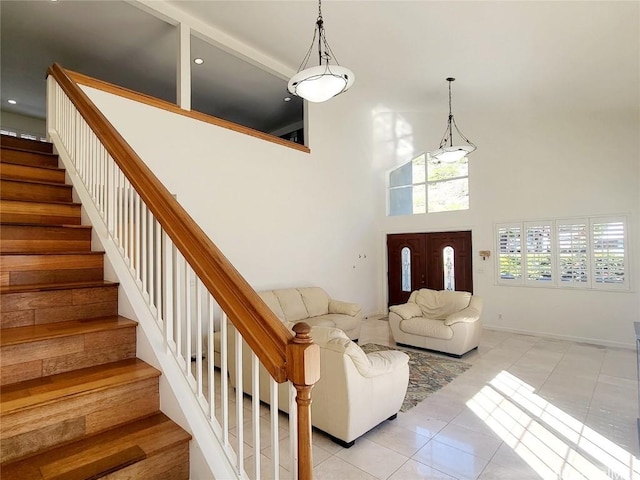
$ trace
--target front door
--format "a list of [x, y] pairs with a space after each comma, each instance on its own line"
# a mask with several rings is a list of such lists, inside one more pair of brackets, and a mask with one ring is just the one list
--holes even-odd
[[454, 232], [425, 233], [411, 234], [388, 234], [387, 239], [388, 273], [388, 295], [389, 305], [394, 305], [406, 303], [412, 291], [422, 288], [427, 288], [435, 290], [452, 290], [473, 292], [471, 231]]

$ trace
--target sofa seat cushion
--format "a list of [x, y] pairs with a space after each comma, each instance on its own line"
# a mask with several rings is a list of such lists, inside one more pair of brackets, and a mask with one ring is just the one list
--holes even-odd
[[[335, 322], [328, 318], [323, 318], [326, 316], [319, 316], [315, 317], [305, 318], [303, 321], [312, 327], [335, 327]], [[288, 322], [287, 325], [291, 328], [298, 322]]]
[[322, 322], [322, 326], [329, 326], [338, 328], [344, 331], [349, 331], [357, 328], [361, 323], [361, 319], [358, 317], [353, 317], [341, 314], [328, 314], [309, 318], [304, 320], [311, 325], [321, 325], [315, 322]]
[[409, 302], [415, 302], [420, 308], [425, 318], [432, 319], [444, 320], [450, 315], [466, 308], [469, 304], [471, 297], [471, 293], [467, 292], [449, 291], [438, 291], [425, 289], [412, 292]]
[[419, 317], [407, 320], [402, 320], [399, 325], [400, 330], [406, 333], [419, 336], [436, 338], [446, 340], [453, 338], [453, 329], [449, 326], [445, 325], [444, 321]]

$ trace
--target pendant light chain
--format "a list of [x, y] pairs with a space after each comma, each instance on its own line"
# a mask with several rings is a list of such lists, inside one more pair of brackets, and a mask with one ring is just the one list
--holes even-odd
[[448, 78], [449, 88], [449, 115], [448, 122], [449, 138], [449, 142], [451, 147], [453, 146], [452, 123], [453, 122], [454, 122], [453, 118], [452, 109], [452, 93], [451, 84], [454, 79], [452, 78]]

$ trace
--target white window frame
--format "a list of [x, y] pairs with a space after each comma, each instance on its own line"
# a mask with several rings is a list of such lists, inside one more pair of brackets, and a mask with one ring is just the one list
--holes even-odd
[[[494, 225], [496, 251], [495, 267], [496, 284], [503, 285], [580, 289], [630, 291], [629, 221], [627, 215], [616, 215], [614, 216], [602, 216], [567, 218], [533, 221], [498, 223]], [[596, 282], [595, 259], [595, 225], [603, 223], [621, 223], [622, 241], [622, 259], [624, 280], [619, 283]], [[563, 280], [561, 264], [561, 237], [559, 233], [559, 228], [564, 225], [586, 225], [586, 261], [583, 275], [588, 279], [584, 282], [569, 281]], [[527, 236], [530, 228], [544, 226], [550, 227], [551, 265], [551, 281], [529, 278], [529, 255], [527, 245]], [[512, 278], [501, 278], [501, 258], [508, 254], [502, 252], [500, 243], [501, 231], [519, 229], [520, 235], [520, 273]], [[613, 257], [617, 255], [614, 250]]]
[[[414, 212], [403, 215], [420, 215], [438, 213], [445, 213], [469, 210], [470, 206], [469, 175], [469, 171], [467, 168], [467, 175], [454, 177], [445, 179], [433, 180], [428, 180], [428, 165], [430, 157], [428, 151], [415, 156], [407, 162], [395, 167], [387, 172], [387, 216], [403, 216], [401, 215], [391, 215], [391, 191], [403, 189], [411, 189], [412, 199], [414, 188], [422, 186], [425, 190], [424, 194], [425, 200], [424, 212]], [[462, 179], [466, 179], [467, 183], [469, 206], [465, 209], [429, 211], [429, 188], [433, 186]], [[409, 164], [411, 164], [424, 155], [424, 181], [412, 183], [404, 185], [391, 186], [389, 179], [391, 174], [395, 171]]]

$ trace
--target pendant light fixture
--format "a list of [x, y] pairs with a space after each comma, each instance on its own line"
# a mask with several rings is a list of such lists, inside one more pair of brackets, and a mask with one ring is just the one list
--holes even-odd
[[[452, 106], [451, 83], [456, 80], [452, 76], [446, 79], [449, 83], [449, 113], [447, 125], [444, 135], [441, 140], [440, 145], [438, 149], [430, 153], [431, 157], [442, 162], [456, 162], [476, 150], [477, 147], [462, 134], [457, 126], [452, 113]], [[466, 143], [464, 144], [454, 145], [453, 140], [453, 129], [454, 127], [458, 134]]]
[[[297, 72], [288, 82], [288, 91], [311, 102], [323, 102], [347, 90], [353, 84], [355, 77], [351, 70], [339, 65], [326, 39], [321, 8], [321, 0], [318, 1], [318, 16], [311, 45]], [[306, 68], [317, 38], [317, 43], [319, 62], [318, 66]], [[329, 64], [332, 59], [336, 64]]]

